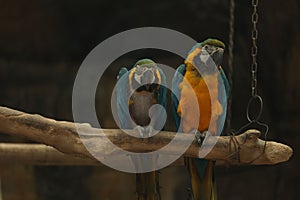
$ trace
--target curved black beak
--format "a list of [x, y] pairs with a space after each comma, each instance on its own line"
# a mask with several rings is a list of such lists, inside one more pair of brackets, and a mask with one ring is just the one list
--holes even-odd
[[222, 63], [224, 50], [225, 49], [220, 48], [218, 49], [217, 50], [213, 52], [211, 56], [215, 63], [218, 68]]
[[153, 71], [149, 69], [147, 70], [142, 74], [141, 79], [141, 85], [151, 84], [154, 83], [155, 79], [155, 76]]

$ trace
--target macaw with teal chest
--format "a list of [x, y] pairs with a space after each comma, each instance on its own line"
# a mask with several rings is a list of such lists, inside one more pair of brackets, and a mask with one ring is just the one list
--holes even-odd
[[[119, 71], [117, 90], [117, 109], [120, 128], [125, 129], [135, 129], [138, 134], [137, 137], [145, 138], [153, 135], [162, 129], [164, 124], [164, 120], [162, 120], [161, 116], [165, 115], [165, 111], [167, 102], [167, 89], [162, 85], [166, 85], [166, 78], [162, 70], [157, 65], [155, 62], [149, 59], [142, 59], [135, 63], [135, 64], [129, 71], [124, 67]], [[143, 173], [136, 173], [136, 185], [137, 195], [139, 200], [158, 200], [160, 199], [158, 171], [154, 171], [150, 170], [146, 170], [149, 172]], [[143, 169], [149, 169], [149, 166], [143, 166], [143, 163], [153, 163], [155, 166], [155, 160], [158, 157], [145, 155], [143, 156], [131, 156], [131, 159], [137, 171], [143, 171]]]
[[[195, 45], [189, 53], [184, 63], [178, 67], [172, 81], [172, 110], [176, 126], [179, 132], [194, 133], [197, 141], [201, 146], [207, 135], [217, 135], [222, 133], [226, 116], [227, 104], [227, 99], [229, 92], [229, 85], [225, 74], [221, 67], [225, 45], [224, 43], [216, 39], [208, 39]], [[217, 199], [217, 195], [214, 168], [214, 161], [209, 161], [204, 159], [192, 158], [185, 158], [185, 163], [189, 172], [191, 180], [191, 192], [190, 199], [195, 200], [213, 200]], [[199, 109], [195, 109], [194, 105], [190, 103], [193, 94], [195, 96]], [[199, 111], [198, 116], [195, 110]]]

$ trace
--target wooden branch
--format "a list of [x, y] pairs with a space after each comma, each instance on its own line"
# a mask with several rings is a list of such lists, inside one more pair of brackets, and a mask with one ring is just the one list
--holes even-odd
[[0, 143], [0, 164], [2, 165], [20, 163], [28, 165], [98, 165], [100, 164], [97, 160], [91, 159], [87, 157], [86, 158], [73, 156], [63, 153], [59, 151], [52, 147], [41, 144], [31, 144], [9, 143]]
[[[100, 166], [103, 164], [96, 160], [88, 157], [82, 157], [74, 156], [67, 154], [61, 152], [50, 146], [47, 146], [43, 144], [35, 144], [13, 143], [0, 143], [0, 165], [18, 164], [33, 165], [57, 166], [63, 165], [68, 166]], [[172, 163], [172, 166], [180, 166], [184, 164], [183, 157]]]
[[[0, 106], [0, 132], [11, 135], [24, 137], [31, 140], [51, 146], [64, 153], [95, 161], [95, 158], [88, 152], [83, 144], [83, 141], [92, 144], [96, 141], [98, 146], [101, 141], [101, 147], [107, 154], [114, 154], [117, 150], [108, 146], [103, 137], [107, 137], [117, 146], [125, 150], [133, 152], [147, 152], [156, 150], [168, 144], [175, 136], [174, 132], [163, 131], [151, 138], [145, 139], [135, 138], [123, 133], [123, 131], [118, 129], [103, 129], [104, 136], [99, 129], [93, 128], [86, 124], [77, 124], [77, 128], [79, 127], [88, 137], [82, 139], [78, 136], [75, 124], [71, 122], [59, 121], [47, 118], [34, 114], [29, 114]], [[256, 130], [249, 130], [242, 134], [235, 137], [240, 146], [240, 151], [235, 154], [231, 154], [236, 150], [230, 144], [231, 139], [229, 136], [213, 137], [208, 138], [206, 144], [203, 148], [203, 152], [210, 147], [214, 148], [204, 157], [207, 159], [212, 160], [225, 161], [229, 164], [252, 164], [256, 165], [269, 164], [274, 164], [287, 161], [291, 156], [293, 152], [289, 146], [268, 140], [264, 153], [262, 153], [265, 142], [259, 138], [260, 132]], [[199, 157], [199, 145], [193, 142], [184, 154], [184, 156], [195, 157]], [[179, 139], [179, 144], [190, 139], [195, 135], [182, 133], [178, 135]], [[172, 148], [169, 153], [171, 154], [178, 153], [176, 148]], [[238, 154], [240, 156], [234, 156]]]

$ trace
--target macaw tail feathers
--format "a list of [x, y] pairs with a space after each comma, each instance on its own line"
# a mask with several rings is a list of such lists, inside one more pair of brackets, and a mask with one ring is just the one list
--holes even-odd
[[214, 163], [213, 161], [209, 161], [201, 159], [190, 158], [186, 158], [185, 160], [191, 179], [191, 196], [190, 194], [191, 199], [189, 200], [217, 200], [217, 192], [215, 180]]
[[155, 171], [151, 172], [145, 173], [137, 173], [136, 176], [136, 188], [137, 192], [138, 200], [160, 200], [161, 198], [160, 194], [159, 179], [159, 172]]

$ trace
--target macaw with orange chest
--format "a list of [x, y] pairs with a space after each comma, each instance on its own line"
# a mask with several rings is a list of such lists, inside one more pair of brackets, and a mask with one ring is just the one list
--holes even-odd
[[[208, 39], [194, 46], [186, 58], [185, 63], [178, 67], [172, 81], [172, 109], [177, 129], [181, 132], [190, 133], [194, 133], [199, 144], [201, 145], [207, 135], [219, 135], [222, 131], [226, 117], [227, 103], [227, 99], [229, 92], [229, 84], [224, 72], [221, 67], [225, 45], [221, 41], [214, 39]], [[214, 165], [214, 161], [209, 161], [204, 159], [192, 158], [185, 158], [185, 163], [188, 169], [191, 179], [191, 200], [213, 200], [217, 199], [217, 194], [215, 180]], [[192, 98], [196, 98], [198, 109], [195, 109], [195, 104], [190, 103]]]

